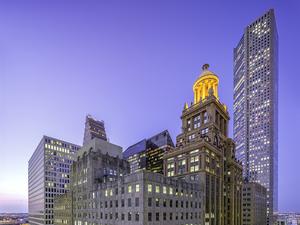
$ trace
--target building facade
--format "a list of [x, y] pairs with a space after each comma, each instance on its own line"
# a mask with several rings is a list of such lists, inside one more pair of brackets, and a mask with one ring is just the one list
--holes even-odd
[[112, 182], [103, 183], [89, 195], [88, 201], [87, 205], [93, 206], [86, 211], [85, 217], [75, 217], [75, 225], [90, 224], [112, 224], [119, 225], [141, 224], [145, 225], [156, 224], [174, 225], [191, 224], [196, 225], [201, 224], [202, 212], [201, 193], [199, 185], [183, 181], [179, 181], [169, 178], [167, 178], [160, 174], [142, 170], [132, 174], [127, 175], [122, 178]]
[[300, 225], [300, 213], [292, 212], [280, 212], [282, 213], [278, 213], [276, 220], [276, 225]]
[[174, 145], [171, 137], [168, 131], [166, 130], [148, 139], [144, 139], [137, 143], [129, 147], [125, 150], [123, 154], [124, 158], [128, 161], [130, 165], [130, 169], [131, 173], [141, 170], [145, 170], [150, 171], [157, 173], [163, 173], [163, 157], [164, 153], [174, 148]]
[[204, 64], [202, 73], [193, 85], [194, 97], [194, 103], [189, 106], [186, 103], [181, 117], [182, 123], [182, 133], [177, 136], [175, 149], [166, 153], [164, 157], [164, 174], [168, 177], [172, 177], [198, 183], [203, 187], [204, 195], [204, 199], [203, 203], [204, 211], [203, 224], [208, 225], [241, 225], [241, 203], [242, 181], [242, 166], [235, 158], [235, 146], [233, 141], [227, 136], [229, 116], [226, 106], [219, 101], [218, 88], [219, 79], [214, 73], [208, 70], [208, 65]]
[[70, 172], [72, 163], [76, 153], [80, 147], [80, 146], [67, 142], [50, 137], [44, 136], [28, 162], [28, 202], [29, 224], [36, 225], [53, 224], [53, 213], [54, 197], [58, 195], [62, 195], [70, 190]]
[[104, 124], [104, 121], [100, 121], [95, 119], [90, 115], [87, 115], [86, 118], [84, 134], [83, 146], [84, 145], [94, 138], [96, 137], [97, 138], [107, 141], [107, 137]]
[[236, 144], [236, 156], [242, 163], [244, 177], [250, 181], [257, 182], [267, 188], [267, 213], [268, 215], [267, 224], [272, 224], [272, 220], [273, 212], [276, 213], [278, 208], [278, 67], [278, 38], [276, 25], [274, 11], [271, 9], [245, 28], [244, 34], [234, 50], [234, 140]]
[[[203, 217], [203, 208], [202, 197], [203, 192], [200, 188], [200, 184], [165, 177], [161, 174], [151, 172], [144, 170], [129, 174], [129, 165], [127, 161], [122, 158], [122, 148], [97, 138], [94, 138], [77, 152], [76, 160], [73, 164], [72, 169], [72, 188], [70, 193], [57, 197], [55, 201], [55, 224], [60, 225], [104, 225], [112, 224], [116, 225], [143, 224], [162, 224], [171, 225], [176, 224], [180, 225], [185, 224], [200, 225]], [[72, 208], [68, 208], [71, 202]], [[70, 218], [70, 212], [72, 212], [72, 216]]]
[[244, 182], [243, 186], [242, 197], [242, 217], [243, 225], [265, 225], [267, 221], [266, 206], [266, 188], [259, 184], [254, 182]]
[[53, 210], [54, 220], [54, 224], [59, 225], [65, 225], [67, 224], [72, 225], [74, 224], [73, 217], [73, 193], [70, 189], [70, 191], [62, 195], [59, 195], [54, 198], [54, 205]]

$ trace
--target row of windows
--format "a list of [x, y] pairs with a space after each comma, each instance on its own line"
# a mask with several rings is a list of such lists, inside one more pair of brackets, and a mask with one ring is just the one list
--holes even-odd
[[[173, 200], [171, 199], [167, 199], [153, 198], [149, 197], [148, 200], [148, 207], [156, 206], [157, 207], [163, 206], [164, 207], [173, 207]], [[179, 207], [184, 208], [201, 208], [201, 202], [185, 201], [174, 200], [176, 209], [177, 208]], [[120, 199], [122, 200], [109, 201], [101, 202], [100, 203], [100, 208], [110, 208], [116, 207], [117, 208], [118, 208], [120, 204], [121, 207], [125, 207], [125, 199]], [[132, 207], [133, 206], [132, 199], [128, 197], [126, 206], [128, 207]], [[139, 207], [140, 203], [139, 199], [140, 198], [136, 197], [134, 203], [134, 207]], [[98, 204], [93, 203], [92, 205], [91, 203], [88, 205], [92, 208], [98, 208]], [[81, 209], [81, 205], [78, 205], [78, 209]], [[154, 199], [154, 204], [153, 202]]]
[[[154, 213], [150, 212], [147, 215], [147, 220], [151, 222], [152, 221], [157, 221], [176, 220], [189, 220], [196, 219], [201, 217], [201, 214], [196, 212], [192, 213], [187, 213], [189, 212], [183, 213], [175, 213], [169, 212], [171, 213], [162, 212], [164, 213], [158, 212]], [[111, 220], [117, 220], [119, 219], [123, 221], [126, 220], [125, 217], [126, 213], [115, 213], [113, 216], [113, 213], [106, 214], [101, 213], [100, 215], [100, 219]], [[128, 212], [127, 215], [127, 221], [139, 221], [140, 219], [140, 213], [136, 213]], [[82, 225], [82, 222], [80, 221], [75, 220], [75, 225]]]
[[[158, 194], [161, 193], [166, 194], [173, 195], [174, 191], [175, 190], [171, 187], [164, 186], [162, 187], [159, 185], [148, 184], [147, 186], [147, 190], [149, 193], [154, 192]], [[128, 185], [127, 188], [127, 193], [129, 193], [129, 194], [134, 192], [139, 193], [141, 189], [140, 184], [135, 184], [137, 185]], [[114, 192], [113, 189], [106, 189], [104, 194], [105, 196], [106, 197], [116, 195], [118, 195], [118, 188], [116, 188]], [[199, 157], [197, 156], [191, 158], [191, 163], [197, 162], [199, 161]], [[125, 190], [125, 189], [123, 186], [121, 189], [121, 194], [124, 194]], [[94, 192], [93, 194], [93, 198], [97, 197], [96, 196]], [[192, 191], [191, 193], [191, 198], [192, 196]], [[198, 168], [196, 164], [195, 166]], [[178, 191], [179, 190], [175, 191], [178, 192]], [[183, 189], [182, 192], [183, 194]]]

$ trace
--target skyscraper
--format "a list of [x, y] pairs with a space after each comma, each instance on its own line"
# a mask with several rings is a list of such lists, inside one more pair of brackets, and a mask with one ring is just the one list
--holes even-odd
[[182, 121], [182, 133], [177, 136], [176, 141], [176, 148], [165, 153], [164, 160], [164, 174], [169, 177], [174, 177], [177, 179], [182, 179], [200, 184], [203, 188], [205, 198], [203, 202], [204, 214], [200, 224], [209, 225], [241, 225], [242, 219], [241, 204], [242, 182], [242, 167], [235, 157], [235, 144], [228, 136], [228, 129], [229, 115], [226, 105], [221, 103], [219, 99], [218, 90], [219, 79], [217, 75], [208, 70], [208, 64], [203, 65], [203, 71], [193, 85], [194, 97], [194, 103], [189, 106], [185, 104], [181, 117]]
[[144, 139], [137, 143], [127, 148], [123, 154], [124, 158], [127, 159], [130, 164], [130, 172], [133, 173], [139, 170], [146, 170], [151, 171], [157, 173], [163, 173], [163, 154], [168, 151], [175, 147], [171, 137], [168, 131], [166, 130], [148, 139]]
[[87, 115], [86, 118], [84, 136], [83, 145], [84, 145], [92, 139], [96, 137], [103, 140], [107, 141], [106, 131], [105, 130], [104, 121], [100, 121], [95, 119], [90, 115]]
[[80, 146], [67, 142], [50, 137], [44, 136], [43, 137], [30, 159], [28, 165], [28, 199], [29, 221], [29, 225], [36, 225], [53, 224], [53, 207], [54, 197], [68, 192], [70, 188], [70, 170], [76, 153]]
[[267, 188], [267, 224], [272, 224], [272, 218], [273, 212], [276, 212], [278, 207], [278, 144], [277, 142], [278, 136], [278, 45], [277, 40], [278, 38], [274, 12], [273, 8], [245, 28], [244, 33], [241, 39], [234, 50], [234, 140], [236, 144], [236, 155], [238, 159], [242, 161], [243, 169], [243, 175], [251, 182], [257, 182]]

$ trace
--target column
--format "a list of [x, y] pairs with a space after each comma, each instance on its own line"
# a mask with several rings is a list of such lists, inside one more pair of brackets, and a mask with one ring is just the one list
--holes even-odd
[[206, 86], [205, 82], [203, 82], [202, 89], [202, 100], [206, 99], [205, 98]]

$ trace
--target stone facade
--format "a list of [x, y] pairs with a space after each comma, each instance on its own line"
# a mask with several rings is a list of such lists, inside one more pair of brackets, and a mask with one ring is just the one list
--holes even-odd
[[207, 69], [209, 65], [204, 65], [203, 72], [194, 84], [195, 101], [191, 106], [185, 105], [181, 118], [182, 120], [182, 133], [177, 136], [176, 147], [173, 151], [168, 152], [164, 157], [164, 173], [166, 176], [196, 182], [203, 185], [204, 189], [204, 206], [205, 214], [203, 220], [203, 224], [208, 225], [241, 225], [241, 203], [242, 181], [242, 166], [235, 158], [235, 146], [233, 141], [228, 136], [228, 129], [229, 115], [225, 105], [220, 103], [217, 90], [218, 86], [218, 77], [213, 73]]
[[242, 215], [243, 225], [265, 225], [267, 222], [267, 215], [266, 208], [267, 210], [266, 203], [267, 205], [266, 198], [267, 198], [266, 193], [266, 188], [259, 184], [254, 182], [246, 182], [243, 184], [242, 199], [242, 209], [243, 213]]
[[98, 138], [106, 141], [108, 140], [107, 137], [104, 124], [104, 121], [100, 121], [93, 118], [91, 115], [87, 115], [86, 118], [84, 134], [83, 146], [84, 145], [94, 138]]
[[193, 224], [193, 225], [200, 224], [203, 216], [200, 185], [198, 184], [167, 178], [160, 174], [144, 171], [141, 171], [125, 176], [117, 181], [104, 183], [88, 195], [86, 205], [89, 206], [84, 213], [74, 213], [74, 224], [78, 225], [93, 224], [97, 225], [112, 224], [141, 224], [145, 225], [156, 224], [172, 225]]

